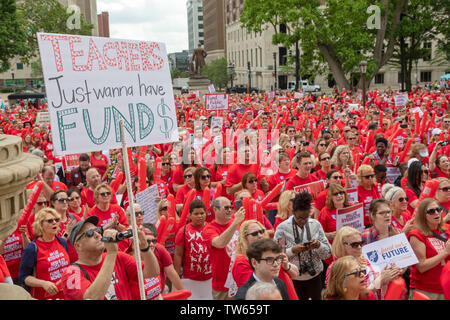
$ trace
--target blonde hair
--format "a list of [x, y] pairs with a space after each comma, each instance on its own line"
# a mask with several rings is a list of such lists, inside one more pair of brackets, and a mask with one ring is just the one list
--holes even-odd
[[349, 158], [347, 164], [350, 168], [353, 167], [354, 163], [352, 153], [347, 145], [340, 145], [336, 147], [336, 148], [331, 159], [331, 164], [335, 166], [334, 167], [335, 169], [342, 168], [343, 164], [339, 158], [340, 154], [344, 151], [347, 150], [349, 153]]
[[295, 191], [291, 190], [287, 190], [282, 192], [279, 198], [278, 204], [277, 207], [277, 213], [276, 217], [280, 218], [285, 220], [286, 219], [290, 216], [288, 211], [289, 203], [292, 197], [295, 196]]
[[344, 226], [337, 231], [331, 247], [331, 249], [333, 257], [338, 258], [345, 256], [345, 245], [344, 243], [350, 236], [357, 235], [361, 236], [361, 232], [358, 230], [352, 227], [346, 226]]
[[254, 223], [258, 225], [260, 227], [265, 230], [265, 228], [263, 224], [256, 220], [245, 220], [241, 225], [239, 230], [239, 234], [235, 251], [236, 255], [242, 255], [246, 257], [246, 252], [249, 244], [247, 238], [247, 232], [250, 225]]
[[[61, 216], [55, 209], [51, 208], [43, 208], [35, 214], [35, 219], [32, 225], [33, 231], [36, 237], [40, 237], [43, 236], [43, 230], [42, 226], [44, 221], [46, 218], [47, 214], [51, 214], [54, 218], [61, 219]], [[58, 224], [58, 228], [59, 230], [59, 226]]]
[[372, 166], [365, 164], [364, 164], [360, 166], [357, 171], [357, 181], [358, 185], [360, 185], [362, 181], [362, 176], [363, 172], [369, 171], [374, 172]]
[[[157, 210], [157, 219], [158, 221], [161, 215], [160, 213], [161, 209], [164, 205], [164, 203], [167, 207], [168, 205], [168, 200], [166, 199], [160, 199], [162, 200], [158, 203]], [[187, 205], [189, 204], [185, 204], [183, 205]]]

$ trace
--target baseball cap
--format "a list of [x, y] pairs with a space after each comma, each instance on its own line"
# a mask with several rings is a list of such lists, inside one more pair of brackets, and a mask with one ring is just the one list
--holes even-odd
[[437, 135], [439, 135], [440, 134], [442, 130], [438, 128], [434, 128], [431, 133], [432, 133], [432, 136]]
[[89, 216], [89, 217], [76, 223], [71, 230], [69, 237], [69, 240], [72, 245], [74, 244], [77, 236], [79, 234], [85, 223], [90, 223], [96, 226], [98, 225], [99, 219], [97, 216]]

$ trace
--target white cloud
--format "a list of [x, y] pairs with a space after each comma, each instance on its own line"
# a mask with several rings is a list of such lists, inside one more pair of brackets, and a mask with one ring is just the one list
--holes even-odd
[[113, 38], [118, 38], [161, 42], [165, 43], [168, 53], [176, 52], [188, 49], [187, 17], [186, 4], [186, 0], [97, 0], [97, 8], [98, 12], [109, 11], [110, 35]]

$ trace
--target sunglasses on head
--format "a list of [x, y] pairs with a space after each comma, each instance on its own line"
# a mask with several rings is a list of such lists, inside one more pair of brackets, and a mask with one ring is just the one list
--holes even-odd
[[49, 219], [43, 220], [46, 222], [50, 224], [57, 223], [61, 222], [60, 221], [60, 219], [58, 218], [51, 218], [53, 219]]
[[359, 241], [361, 242], [344, 243], [344, 244], [352, 247], [353, 248], [362, 247], [364, 245], [364, 241]]
[[426, 213], [430, 215], [432, 215], [436, 213], [441, 213], [443, 209], [439, 207], [435, 208], [432, 208], [427, 210]]
[[96, 232], [101, 235], [103, 235], [103, 229], [102, 227], [98, 227], [98, 228], [91, 229], [84, 232], [78, 238], [75, 242], [79, 241], [83, 236], [85, 236], [89, 238], [93, 237], [95, 233]]
[[258, 236], [258, 234], [259, 234], [263, 235], [265, 232], [265, 230], [263, 229], [250, 233], [246, 234], [249, 235], [250, 235], [254, 237]]

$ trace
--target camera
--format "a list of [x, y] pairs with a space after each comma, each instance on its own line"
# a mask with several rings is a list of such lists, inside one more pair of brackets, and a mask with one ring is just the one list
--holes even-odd
[[444, 141], [439, 144], [443, 147], [444, 146], [446, 146], [450, 144], [450, 141], [446, 140], [448, 141]]
[[115, 238], [109, 237], [102, 237], [101, 241], [104, 242], [117, 242], [121, 241], [125, 239], [131, 238], [133, 235], [133, 233], [131, 229], [125, 231], [116, 233], [116, 234]]
[[317, 275], [316, 274], [316, 270], [315, 272], [314, 266], [312, 261], [308, 260], [309, 261], [301, 262], [300, 265], [299, 273], [302, 274], [307, 273], [311, 276]]

